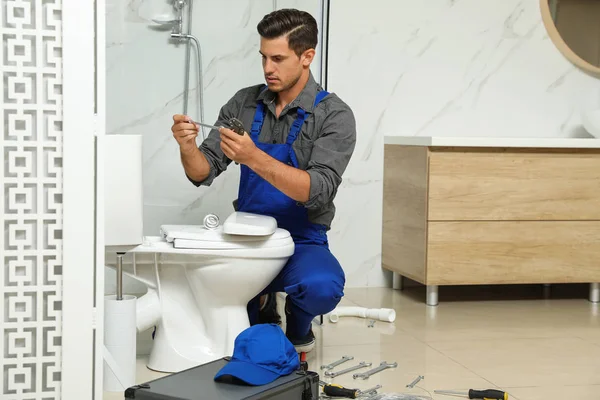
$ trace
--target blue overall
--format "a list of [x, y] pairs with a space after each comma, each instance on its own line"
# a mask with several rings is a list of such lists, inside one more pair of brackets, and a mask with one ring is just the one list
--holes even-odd
[[[308, 334], [312, 320], [317, 316], [332, 311], [342, 298], [345, 281], [344, 273], [338, 261], [329, 250], [326, 227], [309, 221], [307, 209], [283, 193], [246, 166], [242, 164], [238, 200], [238, 211], [247, 212], [271, 216], [277, 220], [279, 228], [289, 231], [295, 243], [295, 251], [275, 280], [249, 303], [248, 310], [251, 325], [258, 323], [259, 297], [265, 293], [286, 292], [289, 298], [286, 335], [291, 338], [302, 338]], [[297, 108], [297, 118], [292, 125], [285, 144], [260, 143], [259, 138], [265, 115], [265, 104], [259, 99], [250, 134], [253, 141], [258, 148], [283, 163], [298, 168], [297, 158], [292, 146], [309, 114], [301, 108]], [[329, 93], [325, 91], [320, 91], [316, 97], [314, 107]]]

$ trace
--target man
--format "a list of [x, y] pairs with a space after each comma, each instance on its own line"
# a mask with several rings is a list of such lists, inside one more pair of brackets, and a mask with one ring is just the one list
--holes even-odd
[[[316, 342], [310, 325], [316, 316], [333, 311], [343, 296], [345, 276], [339, 263], [329, 250], [327, 234], [335, 214], [334, 199], [355, 146], [356, 137], [355, 120], [351, 109], [334, 94], [327, 94], [315, 81], [309, 69], [314, 58], [318, 31], [316, 20], [308, 13], [291, 9], [272, 11], [257, 26], [266, 85], [256, 85], [239, 90], [221, 109], [216, 125], [221, 126], [233, 117], [240, 119], [248, 131], [242, 136], [226, 128], [212, 131], [200, 146], [196, 147], [197, 125], [187, 116], [175, 115], [172, 132], [180, 147], [181, 159], [187, 178], [197, 186], [211, 184], [233, 161], [240, 164], [241, 174], [238, 199], [233, 203], [236, 210], [272, 216], [277, 219], [278, 226], [289, 231], [295, 241], [295, 252], [276, 279], [248, 305], [250, 324], [278, 322], [279, 317], [275, 310], [274, 292], [286, 292], [286, 334], [299, 352], [312, 350]], [[266, 301], [264, 295], [271, 294]]]

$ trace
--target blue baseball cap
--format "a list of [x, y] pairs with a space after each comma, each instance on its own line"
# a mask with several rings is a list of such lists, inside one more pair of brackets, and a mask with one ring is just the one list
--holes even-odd
[[274, 324], [257, 324], [246, 329], [237, 336], [234, 343], [234, 350], [231, 360], [215, 375], [214, 381], [226, 375], [232, 376], [250, 385], [258, 386], [270, 383], [280, 377], [290, 374], [299, 369], [300, 365], [299, 357], [293, 345], [285, 335], [280, 327]]

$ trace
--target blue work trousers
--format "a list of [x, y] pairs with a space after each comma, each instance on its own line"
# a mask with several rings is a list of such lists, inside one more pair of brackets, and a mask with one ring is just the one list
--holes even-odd
[[258, 323], [259, 299], [263, 294], [281, 292], [286, 292], [289, 298], [288, 302], [289, 314], [286, 314], [286, 334], [291, 338], [302, 338], [308, 334], [313, 319], [317, 316], [330, 312], [337, 306], [344, 294], [345, 276], [342, 267], [326, 245], [306, 244], [296, 244], [295, 251], [279, 274], [268, 287], [249, 303], [248, 310], [251, 325]]

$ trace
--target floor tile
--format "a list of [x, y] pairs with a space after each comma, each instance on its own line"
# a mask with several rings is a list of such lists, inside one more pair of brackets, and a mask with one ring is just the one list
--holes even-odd
[[558, 399], [571, 400], [596, 399], [600, 398], [600, 385], [591, 385], [587, 386], [553, 386], [537, 387], [515, 388], [507, 388], [507, 391], [518, 397], [519, 400], [560, 400]]
[[[595, 338], [600, 327], [598, 306], [591, 303], [584, 298], [529, 299], [527, 287], [513, 288], [513, 295], [508, 295], [503, 299], [500, 294], [493, 292], [501, 288], [493, 288], [491, 298], [486, 300], [475, 288], [461, 288], [453, 287], [444, 290], [449, 291], [448, 301], [441, 301], [439, 305], [434, 307], [427, 306], [421, 301], [416, 301], [423, 290], [419, 288], [413, 288], [397, 291], [376, 288], [366, 289], [348, 289], [347, 296], [355, 303], [359, 303], [366, 307], [390, 307], [396, 310], [395, 326], [423, 341], [450, 341], [472, 339], [567, 337]], [[460, 297], [461, 289], [467, 292], [464, 298]], [[480, 300], [473, 301], [472, 297]]]
[[565, 385], [595, 385], [600, 383], [600, 347], [589, 343], [579, 338], [537, 338], [533, 339], [491, 339], [456, 341], [430, 342], [429, 345], [438, 350], [453, 360], [496, 385], [500, 387], [515, 387]]
[[[136, 364], [136, 384], [142, 383], [157, 379], [169, 375], [151, 370], [145, 367], [149, 357], [141, 355], [143, 356], [138, 356]], [[123, 393], [119, 392], [105, 392], [103, 398], [105, 400], [120, 400], [124, 399]]]

